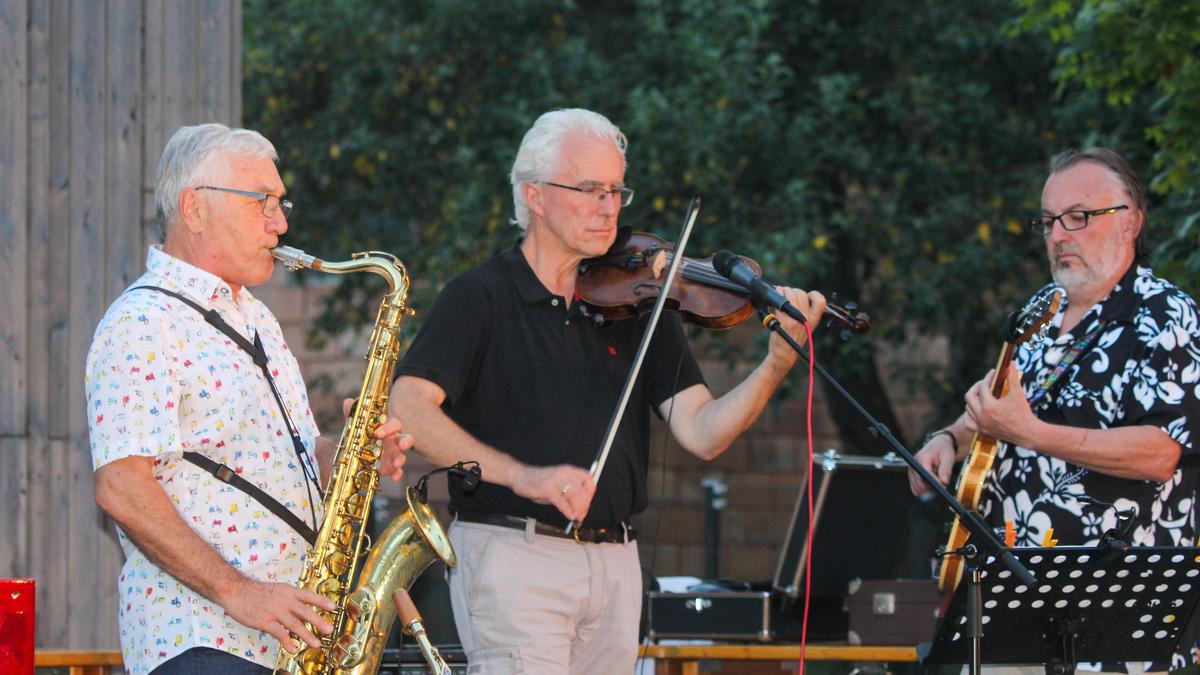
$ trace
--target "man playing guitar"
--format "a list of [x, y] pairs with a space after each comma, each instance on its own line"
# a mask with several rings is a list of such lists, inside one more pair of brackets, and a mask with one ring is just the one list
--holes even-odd
[[[1052, 160], [1042, 196], [1042, 215], [1030, 224], [1044, 240], [1054, 282], [1067, 296], [1049, 322], [1047, 338], [1020, 343], [1005, 373], [990, 373], [966, 392], [966, 410], [953, 424], [929, 436], [916, 459], [945, 485], [950, 479], [954, 462], [965, 458], [976, 434], [1000, 440], [978, 509], [990, 525], [1002, 531], [1007, 521], [1015, 531], [1017, 546], [1040, 546], [1049, 534], [1064, 545], [1093, 545], [1120, 523], [1126, 540], [1133, 545], [1183, 546], [1196, 542], [1194, 506], [1196, 471], [1180, 459], [1196, 452], [1193, 432], [1200, 421], [1200, 332], [1194, 300], [1145, 266], [1143, 243], [1147, 219], [1145, 189], [1130, 166], [1115, 152], [1098, 148], [1061, 153]], [[910, 471], [913, 494], [922, 494], [928, 488]], [[1004, 381], [1006, 387], [992, 387], [994, 377]], [[1187, 665], [1179, 654], [1173, 666]]]

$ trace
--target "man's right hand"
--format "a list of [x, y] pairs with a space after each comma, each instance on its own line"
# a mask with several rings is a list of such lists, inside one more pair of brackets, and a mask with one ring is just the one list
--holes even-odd
[[522, 466], [513, 476], [512, 490], [520, 496], [541, 504], [552, 504], [569, 520], [578, 523], [582, 522], [588, 511], [595, 491], [595, 485], [589, 472], [579, 467], [571, 465], [543, 466]]
[[[937, 478], [942, 485], [948, 485], [955, 461], [955, 451], [952, 443], [946, 434], [937, 434], [930, 439], [915, 456], [918, 463], [930, 473]], [[914, 470], [909, 469], [908, 476], [912, 493], [918, 496], [930, 491], [929, 487], [917, 474]]]
[[320, 640], [304, 623], [310, 624], [322, 635], [328, 635], [334, 627], [313, 609], [314, 606], [331, 612], [337, 607], [333, 601], [312, 591], [283, 583], [262, 582], [245, 578], [227, 591], [227, 597], [220, 598], [220, 604], [233, 619], [246, 626], [265, 631], [277, 639], [286, 651], [290, 652], [295, 648], [289, 631], [311, 647], [320, 647]]

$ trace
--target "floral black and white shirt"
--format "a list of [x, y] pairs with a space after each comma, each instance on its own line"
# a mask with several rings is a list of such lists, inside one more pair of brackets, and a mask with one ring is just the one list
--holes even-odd
[[1018, 349], [1013, 361], [1023, 374], [1022, 385], [1026, 397], [1032, 401], [1066, 353], [1092, 331], [1096, 333], [1091, 343], [1032, 406], [1036, 416], [1049, 423], [1094, 429], [1146, 425], [1160, 428], [1181, 446], [1183, 462], [1166, 483], [1121, 478], [1095, 472], [1030, 449], [1001, 443], [980, 510], [989, 524], [1002, 531], [1006, 520], [1014, 524], [1018, 546], [1041, 546], [1049, 528], [1061, 546], [1096, 545], [1107, 530], [1118, 526], [1117, 511], [1136, 510], [1126, 541], [1136, 546], [1186, 546], [1196, 544], [1194, 505], [1198, 470], [1190, 467], [1200, 415], [1200, 329], [1195, 301], [1172, 284], [1154, 276], [1150, 268], [1133, 265], [1106, 299], [1092, 307], [1071, 333], [1060, 333], [1068, 296], [1051, 322], [1046, 339], [1026, 341]]

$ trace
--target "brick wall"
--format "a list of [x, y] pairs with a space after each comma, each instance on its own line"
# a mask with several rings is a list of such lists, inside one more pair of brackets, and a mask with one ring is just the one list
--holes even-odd
[[[769, 579], [774, 575], [777, 559], [804, 477], [807, 458], [804, 401], [800, 397], [771, 404], [757, 423], [719, 458], [705, 463], [675, 445], [657, 418], [652, 432], [649, 491], [651, 507], [636, 520], [643, 563], [659, 576], [680, 575], [703, 576], [705, 492], [701, 482], [707, 477], [718, 477], [728, 485], [726, 508], [721, 513], [720, 576], [744, 580]], [[306, 347], [306, 338], [321, 307], [321, 299], [329, 285], [300, 288], [280, 272], [267, 284], [254, 291], [275, 312], [310, 384], [313, 409], [319, 420], [337, 420], [342, 397], [354, 395], [361, 385], [368, 334], [362, 328], [331, 339], [320, 351]], [[716, 360], [704, 358], [703, 339], [735, 340], [742, 347], [750, 345], [758, 329], [748, 323], [718, 337], [702, 336], [693, 344], [709, 385], [718, 396], [736, 384], [755, 364], [749, 362], [731, 370]], [[915, 342], [900, 350], [882, 350], [879, 362], [889, 364], [903, 358], [936, 368], [944, 365], [945, 340]], [[432, 467], [415, 453], [410, 456], [404, 481], [396, 487], [386, 480], [380, 489], [379, 512], [390, 517], [402, 508], [403, 489]], [[815, 451], [819, 454], [830, 448], [840, 449], [840, 440], [825, 403], [825, 395], [819, 382], [814, 397], [813, 423]], [[904, 429], [921, 430], [931, 409], [925, 402], [905, 396], [900, 386], [892, 386], [894, 407]], [[429, 496], [446, 524], [444, 479], [437, 478]], [[800, 364], [792, 375], [797, 393], [806, 387]], [[336, 424], [323, 424], [324, 434], [336, 434]], [[314, 381], [331, 383], [329, 387], [311, 385]]]

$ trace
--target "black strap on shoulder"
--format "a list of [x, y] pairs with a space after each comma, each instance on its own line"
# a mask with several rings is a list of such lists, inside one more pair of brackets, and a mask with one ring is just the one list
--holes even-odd
[[235, 470], [195, 451], [184, 451], [183, 458], [210, 473], [219, 480], [240, 490], [254, 499], [293, 528], [311, 545], [315, 545], [318, 533], [274, 498], [238, 474]]
[[[145, 289], [160, 292], [178, 299], [202, 315], [207, 322], [227, 336], [241, 349], [250, 355], [255, 365], [262, 371], [289, 431], [298, 460], [307, 480], [315, 486], [321, 499], [324, 495], [316, 478], [310, 471], [305, 447], [276, 386], [268, 366], [269, 360], [257, 331], [252, 342], [233, 329], [215, 309], [206, 309], [180, 293], [156, 286], [143, 285], [134, 287], [129, 290]], [[230, 468], [196, 452], [185, 451], [182, 456], [226, 483], [243, 491], [286, 522], [313, 545], [316, 539], [315, 531], [275, 499], [243, 478]], [[313, 517], [316, 522], [314, 509]]]

